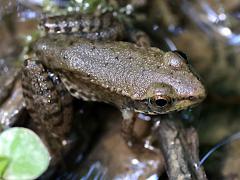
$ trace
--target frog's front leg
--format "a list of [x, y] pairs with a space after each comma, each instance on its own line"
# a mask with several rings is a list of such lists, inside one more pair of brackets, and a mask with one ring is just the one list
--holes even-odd
[[65, 142], [67, 132], [69, 132], [72, 115], [72, 98], [65, 89], [59, 78], [46, 70], [43, 65], [39, 61], [33, 60], [26, 60], [24, 63], [22, 78], [23, 93], [25, 100], [27, 109], [33, 121], [34, 126], [36, 126], [38, 132], [46, 142], [50, 149], [53, 154], [57, 152], [54, 151], [60, 151], [56, 147], [62, 147]]
[[140, 120], [138, 116], [140, 114], [128, 109], [123, 109], [121, 110], [122, 114], [122, 118], [123, 117], [121, 130], [122, 134], [122, 136], [126, 142], [127, 144], [134, 152], [138, 153], [149, 151], [153, 152], [152, 149], [148, 148], [145, 148], [145, 143], [143, 139], [139, 138], [135, 131], [134, 132], [134, 127], [138, 119]]
[[122, 134], [122, 135], [124, 139], [130, 148], [131, 147], [136, 143], [136, 136], [134, 134], [134, 126], [136, 119], [134, 116], [135, 115], [134, 111], [132, 111], [128, 109], [124, 109], [120, 112], [122, 112], [122, 117], [123, 117], [121, 130]]

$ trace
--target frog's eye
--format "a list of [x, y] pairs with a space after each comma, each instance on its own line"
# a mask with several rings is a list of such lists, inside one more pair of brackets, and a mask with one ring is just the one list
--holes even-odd
[[156, 96], [151, 98], [150, 97], [149, 102], [151, 106], [156, 106], [160, 108], [163, 108], [171, 104], [171, 98], [167, 96]]
[[174, 53], [186, 60], [188, 59], [186, 54], [181, 51], [177, 50], [173, 50], [175, 51], [171, 51]]

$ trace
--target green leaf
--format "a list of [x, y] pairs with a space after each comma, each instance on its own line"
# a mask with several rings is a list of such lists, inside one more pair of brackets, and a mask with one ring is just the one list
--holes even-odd
[[40, 139], [34, 132], [30, 130], [25, 128], [16, 127], [6, 130], [0, 134], [0, 157], [7, 157], [11, 160], [8, 164], [7, 168], [4, 172], [3, 179], [34, 179], [40, 176], [47, 168], [49, 164], [50, 160], [50, 156], [45, 146]]
[[10, 158], [4, 157], [0, 157], [0, 179], [2, 177], [8, 165], [10, 160], [8, 159]]

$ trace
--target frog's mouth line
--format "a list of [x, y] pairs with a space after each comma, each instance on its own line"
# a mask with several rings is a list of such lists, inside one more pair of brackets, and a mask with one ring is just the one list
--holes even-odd
[[195, 97], [193, 96], [190, 96], [186, 97], [176, 98], [175, 101], [179, 101], [180, 102], [181, 101], [188, 100], [192, 102], [196, 101], [195, 102], [197, 103], [203, 101], [205, 98], [205, 96], [199, 96]]
[[[190, 96], [189, 97], [179, 98], [174, 100], [174, 102], [172, 106], [170, 104], [169, 108], [164, 109], [163, 107], [162, 111], [156, 111], [152, 110], [149, 106], [147, 111], [143, 111], [136, 109], [133, 110], [138, 113], [143, 113], [149, 115], [159, 115], [166, 114], [172, 112], [177, 111], [177, 112], [185, 109], [194, 107], [196, 106], [206, 98], [201, 96], [196, 97]], [[186, 105], [182, 106], [181, 103], [183, 103], [183, 101], [189, 101], [189, 105], [185, 106]], [[178, 106], [178, 108], [170, 108], [174, 106]]]

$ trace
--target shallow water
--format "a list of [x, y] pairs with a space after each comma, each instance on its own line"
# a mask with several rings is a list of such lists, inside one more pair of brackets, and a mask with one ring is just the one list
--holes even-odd
[[[238, 1], [233, 1], [226, 3], [228, 1], [194, 1], [190, 3], [184, 0], [177, 2], [172, 2], [152, 0], [143, 7], [138, 5], [134, 12], [130, 6], [123, 6], [122, 11], [130, 13], [135, 18], [133, 25], [146, 31], [152, 39], [154, 45], [164, 50], [173, 49], [178, 49], [186, 53], [190, 62], [203, 79], [208, 91], [208, 96], [205, 102], [191, 112], [182, 112], [183, 119], [187, 119], [186, 125], [193, 124], [198, 130], [200, 141], [200, 156], [204, 154], [215, 144], [225, 137], [230, 135], [234, 132], [240, 131], [239, 115], [240, 97], [240, 80], [239, 76], [240, 62], [240, 43], [239, 32], [240, 22], [239, 17], [240, 5]], [[41, 179], [77, 179], [81, 177], [87, 179], [96, 178], [103, 179], [107, 177], [116, 178], [126, 177], [131, 178], [141, 176], [145, 178], [150, 177], [157, 179], [157, 157], [142, 157], [141, 161], [132, 155], [123, 144], [117, 150], [115, 143], [122, 143], [119, 138], [120, 114], [115, 108], [101, 104], [87, 104], [76, 100], [75, 107], [75, 129], [72, 136], [78, 142], [73, 150], [66, 156], [64, 166], [57, 167], [58, 170], [54, 173], [45, 174]], [[9, 71], [13, 66], [10, 60], [5, 61], [5, 59], [14, 59], [18, 67], [26, 57], [24, 53], [32, 50], [26, 47], [29, 38], [37, 38], [36, 30], [38, 21], [44, 12], [61, 14], [67, 11], [76, 10], [77, 5], [71, 4], [72, 9], [66, 7], [67, 1], [53, 1], [58, 3], [44, 5], [39, 1], [3, 1], [0, 7], [0, 75], [0, 82], [4, 81]], [[234, 142], [214, 153], [204, 165], [208, 176], [213, 179], [220, 178], [240, 178], [237, 168], [240, 164], [240, 159], [238, 155], [239, 143]], [[56, 8], [59, 2], [61, 8]], [[4, 108], [1, 105], [0, 112]]]

